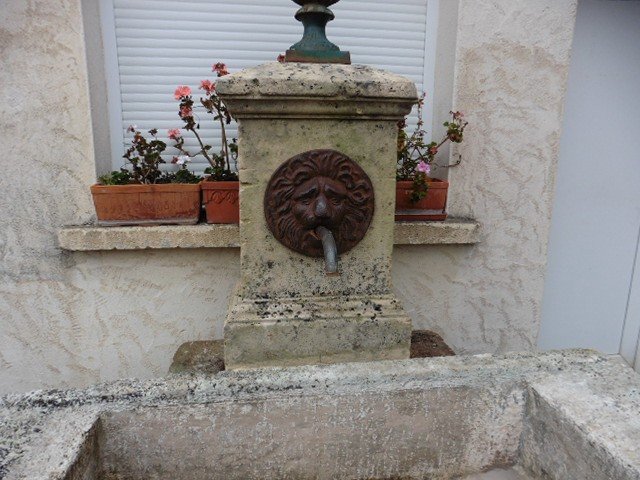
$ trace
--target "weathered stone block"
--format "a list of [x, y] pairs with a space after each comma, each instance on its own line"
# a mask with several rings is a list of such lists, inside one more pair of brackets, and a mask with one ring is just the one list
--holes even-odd
[[[292, 64], [271, 63], [225, 77], [218, 83], [218, 91], [239, 123], [239, 137], [241, 280], [225, 326], [225, 362], [228, 368], [364, 360], [409, 358], [411, 321], [397, 304], [390, 289], [390, 271], [393, 243], [397, 122], [406, 115], [417, 98], [415, 86], [410, 80], [388, 72], [364, 66]], [[346, 156], [363, 169], [371, 181], [375, 197], [373, 217], [364, 238], [349, 251], [340, 253], [338, 275], [325, 276], [323, 259], [306, 256], [288, 249], [273, 236], [265, 220], [264, 200], [268, 182], [281, 164], [298, 154], [317, 149], [335, 150]], [[365, 298], [389, 306], [385, 311], [369, 313]], [[268, 310], [278, 310], [278, 319], [259, 316], [263, 306]], [[350, 314], [344, 306], [359, 303], [360, 316]]]
[[225, 330], [225, 360], [235, 368], [332, 363], [344, 362], [403, 359], [409, 357], [409, 343], [406, 339], [411, 337], [411, 322], [393, 296], [389, 295], [383, 298], [347, 298], [343, 297], [263, 300], [239, 300], [232, 308]]
[[224, 342], [221, 340], [212, 340], [208, 341], [198, 341], [186, 342], [180, 346], [174, 355], [169, 371], [169, 373], [191, 373], [195, 372], [213, 374], [225, 370], [224, 359]]
[[6, 480], [63, 479], [72, 480], [159, 479], [188, 480], [237, 479], [451, 479], [520, 463], [534, 479], [565, 480], [639, 480], [640, 472], [639, 442], [640, 434], [640, 378], [629, 367], [611, 358], [587, 351], [566, 351], [535, 354], [512, 353], [504, 356], [460, 356], [426, 359], [222, 372], [214, 377], [207, 375], [178, 375], [146, 381], [126, 380], [93, 386], [85, 390], [54, 390], [0, 397], [0, 477]]

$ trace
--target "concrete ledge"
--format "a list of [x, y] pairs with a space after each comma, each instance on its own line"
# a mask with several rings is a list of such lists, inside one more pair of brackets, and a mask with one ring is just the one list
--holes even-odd
[[394, 245], [418, 245], [441, 244], [473, 244], [479, 242], [480, 235], [480, 227], [479, 223], [473, 220], [455, 219], [450, 219], [440, 222], [396, 222], [394, 230]]
[[[188, 226], [140, 226], [120, 227], [68, 226], [58, 230], [58, 244], [61, 249], [72, 251], [133, 250], [150, 249], [199, 248], [236, 248], [240, 246], [238, 225], [199, 224]], [[399, 245], [458, 244], [473, 244], [479, 241], [479, 224], [471, 220], [452, 219], [442, 222], [396, 222], [394, 234], [394, 244]]]
[[61, 249], [74, 251], [131, 250], [153, 249], [196, 248], [236, 248], [240, 247], [239, 238], [239, 228], [238, 224], [228, 225], [220, 225], [199, 224], [190, 226], [185, 225], [177, 226], [140, 226], [118, 227], [78, 226], [64, 227], [58, 231], [58, 242]]

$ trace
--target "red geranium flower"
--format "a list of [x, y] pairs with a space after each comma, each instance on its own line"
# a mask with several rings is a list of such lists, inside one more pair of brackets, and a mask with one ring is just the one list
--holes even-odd
[[174, 93], [174, 96], [176, 100], [180, 100], [183, 96], [184, 97], [191, 95], [191, 88], [187, 86], [182, 85], [177, 87]]
[[210, 95], [214, 92], [216, 87], [214, 83], [209, 80], [202, 80], [200, 83], [200, 89], [205, 90], [206, 93]]
[[218, 62], [212, 66], [212, 71], [213, 71], [217, 73], [218, 77], [221, 77], [229, 74], [227, 67], [224, 63], [220, 62]]

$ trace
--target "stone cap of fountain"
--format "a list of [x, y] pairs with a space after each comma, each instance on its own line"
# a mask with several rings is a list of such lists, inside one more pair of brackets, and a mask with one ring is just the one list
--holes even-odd
[[265, 117], [286, 118], [293, 116], [297, 118], [368, 118], [397, 119], [406, 115], [417, 100], [416, 86], [410, 79], [384, 70], [362, 65], [355, 65], [270, 62], [223, 77], [217, 82], [217, 89], [237, 118]]

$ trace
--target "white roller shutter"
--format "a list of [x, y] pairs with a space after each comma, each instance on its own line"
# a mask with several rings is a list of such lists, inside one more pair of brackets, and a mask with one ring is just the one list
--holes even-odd
[[[273, 60], [301, 37], [302, 25], [293, 18], [297, 5], [288, 0], [101, 0], [101, 11], [109, 94], [111, 141], [114, 168], [121, 167], [127, 126], [134, 123], [141, 130], [159, 128], [161, 139], [166, 139], [166, 129], [181, 127], [173, 94], [176, 85], [189, 85], [197, 96], [200, 80], [214, 77], [210, 64], [221, 61], [227, 64], [231, 72]], [[332, 7], [337, 17], [327, 27], [329, 39], [351, 54], [353, 63], [366, 64], [384, 68], [406, 76], [415, 81], [419, 89], [431, 89], [433, 82], [432, 38], [435, 40], [434, 7], [427, 18], [427, 0], [343, 0]], [[211, 116], [200, 114], [202, 136], [219, 151], [219, 131]], [[195, 139], [187, 132], [187, 146], [193, 152], [197, 151]], [[206, 162], [192, 167], [196, 171], [206, 167]], [[230, 129], [231, 137], [236, 135], [237, 130], [234, 123]], [[168, 159], [175, 152], [170, 148]], [[433, 7], [436, 0], [428, 0]]]

